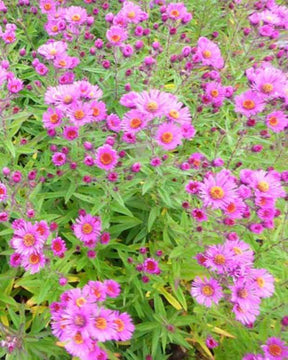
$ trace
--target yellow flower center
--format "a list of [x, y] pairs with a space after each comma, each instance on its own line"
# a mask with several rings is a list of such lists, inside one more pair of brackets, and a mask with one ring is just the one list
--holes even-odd
[[80, 332], [77, 332], [75, 336], [73, 338], [74, 342], [79, 345], [83, 343], [84, 341], [82, 336]]
[[202, 56], [206, 59], [207, 59], [211, 58], [212, 54], [211, 51], [207, 50], [203, 50], [205, 51], [202, 51]]
[[235, 254], [240, 255], [243, 253], [241, 249], [237, 247], [234, 247], [233, 250]]
[[51, 49], [50, 51], [50, 55], [56, 55], [57, 54], [57, 50], [55, 49]]
[[50, 118], [50, 122], [53, 124], [57, 123], [59, 119], [58, 115], [55, 113], [51, 115]]
[[85, 298], [81, 297], [76, 299], [76, 304], [78, 307], [82, 307], [87, 302]]
[[131, 119], [130, 123], [130, 127], [134, 129], [136, 129], [141, 126], [142, 122], [139, 118], [134, 118], [132, 119]]
[[26, 234], [25, 234], [23, 238], [23, 242], [26, 247], [30, 247], [34, 245], [36, 241], [35, 236], [33, 234], [29, 233], [28, 233]]
[[180, 116], [179, 112], [176, 110], [172, 110], [169, 112], [169, 116], [173, 118], [174, 119], [178, 119]]
[[226, 260], [225, 256], [221, 254], [217, 254], [214, 258], [214, 263], [218, 265], [224, 265], [226, 261]]
[[136, 15], [134, 11], [130, 11], [127, 15], [128, 18], [130, 19], [134, 19]]
[[64, 60], [60, 60], [58, 63], [61, 67], [65, 67], [67, 64], [68, 63]]
[[211, 187], [211, 188], [209, 192], [211, 197], [216, 200], [219, 200], [224, 198], [225, 194], [224, 190], [219, 186], [215, 186]]
[[119, 319], [116, 319], [113, 321], [116, 325], [117, 326], [116, 330], [117, 332], [121, 332], [125, 329], [125, 325], [123, 321], [122, 320], [118, 318]]
[[274, 88], [272, 84], [268, 83], [266, 83], [262, 85], [261, 90], [266, 94], [268, 94], [272, 92]]
[[84, 118], [85, 114], [83, 111], [84, 110], [78, 109], [80, 110], [76, 110], [74, 113], [74, 117], [78, 120], [82, 120]]
[[115, 34], [111, 36], [111, 40], [116, 43], [117, 42], [119, 42], [121, 38], [120, 35]]
[[262, 277], [258, 277], [257, 279], [256, 277], [256, 281], [259, 287], [262, 288], [265, 286], [265, 281]]
[[33, 265], [35, 265], [39, 263], [40, 261], [40, 256], [37, 254], [33, 254], [29, 256], [29, 263]]
[[258, 183], [257, 188], [259, 190], [262, 192], [267, 192], [269, 189], [269, 185], [266, 181], [262, 181]]
[[105, 318], [101, 317], [97, 317], [95, 320], [94, 324], [96, 328], [100, 329], [101, 330], [105, 330], [107, 327], [107, 322]]
[[214, 290], [212, 286], [208, 285], [204, 285], [206, 286], [203, 286], [201, 292], [202, 290], [202, 293], [206, 296], [212, 296], [214, 294]]
[[153, 112], [157, 111], [158, 109], [158, 104], [154, 101], [152, 101], [148, 103], [146, 107], [148, 111]]
[[79, 14], [75, 14], [72, 16], [72, 20], [76, 22], [80, 21], [81, 20], [81, 16]]
[[211, 96], [215, 98], [218, 97], [219, 93], [220, 92], [216, 89], [212, 89], [214, 90], [211, 90], [210, 95], [211, 93]]
[[86, 223], [82, 225], [82, 231], [83, 233], [88, 235], [92, 233], [93, 229], [93, 226], [91, 224], [87, 223]]
[[53, 31], [51, 32], [58, 32], [58, 27], [59, 26], [56, 25], [52, 26], [51, 30]]
[[179, 17], [180, 13], [178, 10], [175, 9], [170, 12], [171, 16], [175, 17]]
[[73, 99], [71, 95], [66, 95], [63, 100], [64, 103], [68, 105], [69, 104], [73, 101]]
[[273, 116], [272, 115], [269, 119], [269, 124], [272, 126], [277, 126], [279, 122], [277, 117]]

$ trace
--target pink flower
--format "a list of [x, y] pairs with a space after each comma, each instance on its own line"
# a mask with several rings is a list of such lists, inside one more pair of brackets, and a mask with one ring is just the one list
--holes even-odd
[[247, 91], [235, 97], [235, 111], [240, 113], [245, 116], [249, 117], [257, 114], [261, 112], [265, 107], [265, 103], [264, 103], [262, 98], [257, 92], [250, 90]]
[[121, 291], [120, 284], [113, 280], [106, 280], [104, 281], [104, 285], [106, 288], [106, 294], [111, 298], [115, 298], [119, 296]]
[[89, 214], [83, 215], [85, 216], [80, 215], [76, 220], [76, 221], [73, 226], [73, 231], [76, 237], [80, 240], [85, 243], [92, 239], [93, 240], [97, 240], [100, 234], [100, 233], [102, 226], [101, 221], [99, 217], [95, 217]]
[[63, 166], [66, 162], [66, 155], [64, 153], [60, 152], [55, 152], [52, 157], [52, 161], [55, 166]]
[[266, 119], [266, 123], [267, 127], [274, 131], [276, 133], [283, 131], [287, 126], [288, 128], [288, 118], [283, 111], [275, 111], [267, 115]]
[[106, 123], [109, 130], [111, 130], [115, 132], [119, 132], [121, 129], [122, 124], [121, 123], [121, 119], [115, 114], [110, 114], [106, 119]]
[[11, 240], [11, 246], [15, 249], [18, 254], [28, 255], [35, 252], [39, 252], [42, 250], [45, 239], [38, 233], [37, 228], [37, 224], [33, 225], [29, 222], [25, 222], [21, 228], [15, 230], [13, 238]]
[[48, 60], [52, 60], [56, 58], [57, 56], [61, 56], [66, 53], [67, 47], [67, 43], [66, 43], [63, 41], [52, 41], [54, 42], [49, 42], [43, 45], [38, 48], [38, 53], [46, 59]]
[[9, 262], [10, 266], [15, 267], [19, 267], [21, 265], [22, 261], [22, 255], [16, 252], [14, 252], [10, 257], [10, 258]]
[[192, 194], [196, 194], [198, 193], [200, 189], [201, 183], [197, 181], [189, 181], [189, 183], [185, 186], [185, 190], [189, 193]]
[[187, 10], [183, 3], [182, 2], [180, 3], [171, 3], [167, 6], [166, 13], [170, 19], [174, 21], [178, 20], [182, 20], [187, 14]]
[[208, 336], [206, 339], [206, 343], [207, 347], [211, 349], [215, 348], [219, 346], [219, 344], [212, 336]]
[[288, 348], [285, 344], [281, 339], [275, 337], [271, 337], [267, 340], [266, 344], [261, 346], [267, 360], [285, 360], [288, 356]]
[[153, 274], [159, 274], [160, 272], [158, 261], [154, 260], [156, 259], [150, 258], [146, 258], [143, 264], [143, 269], [146, 273]]
[[199, 277], [197, 276], [193, 282], [192, 285], [191, 292], [191, 296], [195, 298], [197, 302], [206, 306], [207, 307], [211, 307], [213, 303], [218, 304], [219, 300], [223, 297], [223, 294], [222, 289], [217, 280], [216, 280], [212, 278], [208, 279], [204, 276], [203, 280]]
[[216, 106], [218, 106], [218, 107], [222, 105], [225, 98], [225, 90], [221, 83], [215, 82], [211, 82], [207, 84], [206, 83], [205, 92], [206, 96], [208, 96], [209, 102], [210, 102]]
[[56, 4], [54, 0], [40, 0], [40, 1], [39, 5], [42, 12], [43, 13], [47, 14], [52, 13], [54, 13], [56, 9]]
[[224, 208], [223, 210], [224, 214], [230, 218], [235, 219], [239, 219], [243, 217], [242, 215], [244, 212], [246, 208], [246, 204], [241, 200], [239, 199], [235, 199], [227, 204]]
[[207, 217], [206, 213], [202, 209], [196, 208], [192, 210], [191, 214], [193, 218], [199, 222], [207, 221]]
[[115, 312], [115, 316], [113, 322], [116, 327], [116, 333], [115, 340], [120, 341], [126, 341], [130, 339], [131, 339], [133, 333], [135, 328], [132, 322], [130, 315], [124, 312], [124, 313]]
[[63, 134], [64, 138], [70, 141], [72, 141], [78, 138], [79, 136], [79, 128], [75, 126], [65, 126], [63, 132]]
[[259, 304], [257, 304], [255, 303], [252, 307], [248, 307], [240, 306], [237, 302], [233, 307], [232, 311], [234, 312], [237, 321], [239, 321], [245, 325], [250, 325], [254, 323], [256, 319], [260, 312], [259, 309]]
[[14, 77], [10, 78], [9, 77], [7, 84], [7, 89], [8, 89], [10, 93], [17, 93], [23, 89], [23, 84], [22, 80], [18, 79]]
[[207, 178], [205, 178], [203, 183], [200, 188], [200, 196], [202, 199], [205, 207], [209, 206], [213, 209], [221, 209], [225, 210], [227, 206], [237, 198], [236, 190], [236, 186], [234, 182], [231, 177], [226, 173], [225, 168], [215, 175], [210, 174]]
[[104, 102], [100, 101], [93, 101], [90, 105], [92, 113], [92, 121], [96, 121], [97, 122], [105, 120], [106, 116], [107, 116], [106, 111], [106, 106]]
[[112, 26], [108, 31], [107, 29], [106, 36], [107, 38], [110, 43], [115, 46], [120, 46], [128, 37], [127, 31], [121, 27], [119, 26]]
[[169, 123], [162, 123], [158, 128], [157, 132], [155, 137], [158, 144], [166, 150], [172, 150], [176, 148], [177, 146], [181, 144], [182, 136], [182, 135], [181, 131], [179, 127], [173, 124]]
[[32, 253], [24, 255], [23, 256], [21, 260], [21, 265], [24, 267], [25, 271], [29, 271], [32, 274], [38, 273], [45, 265], [45, 259], [44, 255], [40, 252], [32, 252]]
[[7, 191], [6, 186], [2, 183], [0, 183], [0, 202], [2, 202], [6, 200], [7, 198]]
[[197, 44], [197, 51], [196, 55], [198, 55], [203, 65], [208, 65], [212, 66], [217, 69], [220, 69], [224, 67], [224, 61], [221, 55], [221, 53], [217, 45], [208, 39], [204, 37], [200, 37]]
[[163, 116], [167, 105], [170, 101], [170, 94], [154, 89], [148, 91], [144, 91], [138, 94], [135, 100], [133, 99], [135, 105], [140, 112], [147, 116], [148, 121], [153, 119], [156, 117]]
[[226, 246], [218, 244], [219, 245], [212, 245], [207, 248], [204, 255], [206, 259], [204, 263], [204, 266], [214, 271], [216, 271], [220, 274], [226, 273], [231, 266], [232, 261], [233, 263], [233, 258], [234, 254], [231, 248], [229, 248]]
[[89, 281], [87, 286], [88, 287], [89, 295], [93, 301], [97, 301], [101, 302], [105, 301], [107, 294], [107, 286], [105, 286], [102, 282], [98, 281]]
[[143, 17], [143, 12], [140, 6], [137, 5], [132, 2], [128, 1], [125, 1], [121, 10], [121, 11], [117, 14], [126, 18], [127, 23], [131, 23], [136, 24], [142, 21]]
[[58, 238], [53, 239], [51, 245], [51, 250], [52, 250], [54, 255], [57, 256], [62, 257], [67, 250], [65, 242], [61, 237], [56, 237]]
[[116, 151], [109, 145], [102, 145], [104, 146], [98, 148], [95, 155], [96, 155], [95, 163], [97, 167], [107, 171], [112, 170], [116, 165], [119, 157]]
[[79, 101], [75, 102], [77, 103], [72, 104], [70, 108], [67, 111], [70, 121], [76, 126], [83, 126], [83, 125], [92, 121], [92, 110], [90, 104]]
[[254, 188], [256, 197], [257, 196], [262, 196], [276, 198], [283, 197], [285, 196], [285, 192], [278, 178], [274, 174], [270, 172], [266, 172], [263, 170], [258, 170], [253, 172], [252, 173], [250, 184], [251, 187]]
[[135, 133], [145, 128], [147, 124], [147, 122], [146, 118], [144, 114], [137, 110], [130, 110], [125, 114], [121, 124], [122, 129], [127, 132]]
[[282, 91], [282, 89], [285, 83], [285, 76], [282, 71], [278, 69], [271, 66], [267, 66], [258, 71], [253, 77], [252, 86], [255, 91], [257, 91], [260, 96], [265, 99], [273, 97], [279, 97]]
[[48, 108], [46, 112], [43, 113], [43, 119], [44, 127], [48, 129], [54, 129], [61, 125], [63, 116], [62, 112], [60, 110], [51, 108]]
[[274, 277], [265, 269], [251, 269], [250, 274], [254, 282], [254, 285], [257, 291], [257, 296], [265, 298], [270, 297], [273, 295], [274, 291]]
[[73, 25], [81, 25], [86, 22], [87, 18], [87, 13], [86, 9], [78, 6], [71, 6], [65, 9], [65, 20], [69, 23]]
[[248, 281], [244, 278], [240, 278], [234, 283], [236, 284], [230, 287], [231, 291], [231, 301], [238, 304], [243, 308], [248, 308], [256, 306], [260, 304], [260, 297], [258, 292], [255, 286], [254, 282]]
[[89, 330], [91, 336], [98, 341], [104, 342], [111, 339], [116, 337], [116, 330], [114, 322], [115, 318], [114, 312], [108, 309], [102, 308], [94, 308], [93, 312], [91, 316], [91, 324]]

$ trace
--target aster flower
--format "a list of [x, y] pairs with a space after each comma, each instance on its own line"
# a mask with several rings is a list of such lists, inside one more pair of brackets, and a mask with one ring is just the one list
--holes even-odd
[[45, 265], [45, 257], [43, 253], [34, 251], [34, 252], [28, 254], [26, 253], [22, 255], [21, 262], [21, 266], [26, 270], [24, 271], [28, 271], [32, 274], [38, 273]]
[[0, 202], [4, 202], [7, 198], [7, 190], [6, 186], [2, 183], [0, 183]]
[[180, 102], [179, 102], [175, 99], [172, 98], [170, 102], [167, 102], [167, 105], [164, 113], [168, 120], [177, 122], [182, 125], [190, 125], [191, 123], [191, 116], [189, 108], [185, 106]]
[[233, 200], [230, 202], [222, 209], [225, 215], [232, 219], [239, 219], [243, 217], [243, 214], [247, 206], [246, 205], [243, 201], [238, 198], [238, 199]]
[[210, 174], [207, 178], [204, 179], [203, 183], [200, 187], [200, 196], [202, 199], [205, 207], [210, 207], [213, 209], [221, 209], [225, 210], [230, 203], [236, 200], [237, 196], [235, 183], [230, 176], [226, 174], [225, 168], [215, 175]]
[[107, 126], [109, 130], [111, 130], [115, 132], [119, 132], [121, 129], [121, 120], [118, 115], [114, 114], [111, 114], [107, 116], [106, 121]]
[[275, 111], [267, 115], [266, 120], [266, 124], [268, 128], [269, 128], [276, 133], [283, 131], [287, 126], [288, 128], [288, 118], [283, 111]]
[[37, 252], [41, 253], [45, 239], [41, 236], [37, 230], [37, 225], [34, 225], [29, 222], [25, 222], [22, 227], [15, 230], [13, 238], [11, 240], [11, 245], [16, 251], [18, 253], [26, 256], [33, 253]]
[[206, 212], [202, 209], [196, 208], [192, 210], [191, 214], [193, 218], [199, 222], [207, 221], [207, 217]]
[[253, 78], [252, 87], [264, 99], [273, 97], [273, 98], [281, 96], [280, 95], [285, 82], [285, 76], [282, 71], [278, 69], [271, 66], [266, 66], [258, 71]]
[[125, 1], [122, 8], [118, 14], [118, 15], [122, 16], [126, 19], [127, 23], [131, 23], [136, 24], [142, 21], [143, 16], [143, 12], [140, 6], [137, 5], [132, 2], [128, 1]]
[[13, 267], [18, 267], [20, 266], [22, 262], [22, 257], [23, 259], [22, 255], [16, 252], [12, 253], [14, 254], [11, 254], [9, 261], [10, 266]]
[[241, 308], [248, 308], [256, 306], [260, 304], [260, 299], [259, 294], [254, 283], [255, 282], [248, 281], [244, 278], [240, 278], [234, 283], [236, 284], [230, 287], [231, 291], [231, 301], [240, 305]]
[[184, 18], [187, 13], [187, 10], [183, 3], [182, 2], [180, 3], [171, 3], [167, 6], [166, 11], [166, 13], [170, 19], [174, 21], [178, 20], [182, 20], [182, 18]]
[[52, 161], [55, 166], [63, 166], [66, 162], [66, 155], [64, 153], [60, 152], [55, 152], [52, 157]]
[[247, 354], [241, 359], [244, 360], [265, 360], [261, 354]]
[[138, 94], [135, 100], [133, 95], [133, 101], [137, 109], [145, 115], [146, 115], [148, 120], [152, 120], [153, 118], [158, 117], [165, 115], [165, 109], [170, 100], [170, 94], [154, 89], [150, 89], [152, 90], [142, 92]]
[[283, 360], [287, 358], [288, 356], [288, 348], [282, 340], [278, 338], [274, 337], [270, 337], [267, 341], [266, 344], [261, 346], [265, 356], [268, 360]]
[[86, 9], [78, 6], [71, 6], [65, 9], [65, 20], [69, 23], [75, 25], [81, 25], [86, 22], [87, 18], [87, 13]]
[[79, 101], [75, 102], [77, 103], [71, 104], [71, 105], [69, 109], [67, 109], [67, 113], [71, 122], [76, 126], [82, 126], [87, 123], [91, 122], [93, 118], [92, 115], [92, 110], [90, 104]]
[[56, 58], [57, 56], [61, 56], [66, 53], [67, 47], [67, 43], [63, 41], [52, 41], [54, 42], [49, 42], [40, 46], [38, 49], [38, 53], [46, 59], [48, 60], [52, 60]]
[[127, 31], [123, 28], [119, 26], [113, 26], [106, 32], [106, 36], [109, 42], [114, 46], [120, 46], [128, 37]]
[[106, 288], [106, 293], [110, 298], [114, 298], [118, 297], [121, 291], [120, 284], [113, 280], [106, 280], [104, 281], [104, 285]]
[[80, 97], [86, 99], [97, 100], [102, 97], [103, 93], [103, 92], [97, 85], [93, 85], [89, 83], [89, 82], [85, 80], [80, 80], [82, 81], [78, 81], [74, 82], [73, 86], [75, 87], [80, 94]]
[[263, 196], [271, 197], [276, 198], [283, 197], [285, 196], [285, 192], [278, 178], [274, 174], [270, 172], [266, 172], [263, 170], [257, 170], [252, 173], [251, 179], [250, 186], [254, 188], [256, 197]]
[[235, 97], [235, 111], [240, 113], [245, 116], [249, 117], [257, 114], [264, 110], [265, 106], [265, 104], [262, 98], [257, 92], [250, 90], [247, 91]]
[[230, 265], [231, 268], [247, 266], [252, 266], [254, 259], [254, 252], [253, 252], [248, 244], [238, 239], [239, 240], [227, 240], [224, 245], [226, 247], [233, 252], [233, 256], [232, 261]]
[[67, 140], [72, 141], [78, 138], [79, 136], [79, 128], [75, 126], [65, 126], [63, 132], [63, 137]]
[[254, 323], [256, 319], [256, 318], [260, 313], [259, 308], [259, 304], [256, 303], [251, 306], [252, 307], [241, 306], [237, 303], [234, 304], [232, 311], [234, 312], [236, 320], [240, 322], [244, 325], [250, 325]]
[[98, 341], [104, 342], [111, 339], [116, 337], [116, 327], [114, 322], [115, 318], [114, 312], [108, 309], [102, 308], [94, 308], [94, 310], [91, 316], [91, 324], [89, 330], [89, 332], [92, 338], [96, 339]]
[[220, 274], [226, 273], [229, 268], [230, 268], [234, 253], [233, 253], [232, 249], [229, 248], [223, 245], [217, 244], [219, 245], [212, 245], [207, 248], [204, 255], [206, 259], [204, 265], [208, 268], [214, 271], [216, 271]]
[[85, 216], [80, 215], [76, 220], [76, 221], [73, 225], [73, 231], [76, 237], [83, 242], [87, 242], [91, 239], [96, 239], [99, 237], [102, 225], [101, 226], [101, 221], [99, 217], [95, 217], [89, 214], [83, 215]]
[[117, 153], [111, 146], [106, 144], [101, 147], [98, 148], [95, 155], [96, 155], [95, 163], [97, 167], [107, 171], [112, 170], [116, 165], [119, 157]]
[[51, 250], [52, 250], [54, 255], [57, 256], [62, 257], [67, 250], [65, 241], [60, 237], [56, 237], [58, 238], [53, 239], [51, 243]]
[[274, 291], [274, 277], [265, 269], [251, 269], [250, 274], [252, 280], [254, 281], [254, 285], [257, 291], [257, 296], [265, 298], [270, 297], [273, 295]]
[[92, 114], [92, 121], [96, 121], [97, 122], [105, 120], [105, 119], [107, 115], [106, 111], [107, 111], [105, 103], [101, 101], [93, 101], [90, 105], [91, 110]]
[[116, 328], [116, 336], [113, 338], [118, 341], [125, 341], [130, 340], [134, 331], [135, 327], [129, 314], [125, 313], [120, 313], [116, 311], [114, 314], [114, 318], [113, 323], [115, 324]]
[[144, 114], [137, 110], [129, 110], [124, 116], [121, 125], [123, 131], [135, 133], [145, 128], [147, 124], [147, 122], [146, 118]]
[[201, 183], [197, 181], [189, 181], [189, 183], [185, 186], [185, 190], [189, 193], [192, 194], [197, 194], [199, 192]]
[[197, 50], [196, 55], [198, 55], [203, 65], [213, 66], [214, 68], [219, 69], [223, 68], [224, 66], [224, 61], [221, 55], [220, 49], [219, 49], [217, 45], [205, 37], [200, 37], [197, 44]]
[[206, 96], [208, 97], [209, 103], [211, 103], [216, 106], [220, 107], [222, 105], [225, 98], [225, 88], [218, 82], [211, 82], [207, 84], [206, 83], [205, 92]]
[[86, 286], [88, 287], [89, 295], [93, 301], [97, 301], [101, 302], [105, 301], [107, 294], [107, 286], [105, 286], [102, 282], [98, 281], [89, 281], [87, 285]]
[[204, 305], [208, 307], [211, 307], [213, 303], [214, 303], [218, 304], [219, 300], [223, 297], [223, 294], [222, 289], [217, 280], [213, 279], [214, 278], [208, 279], [204, 276], [203, 281], [200, 277], [196, 277], [192, 284], [191, 293], [192, 297], [196, 298], [197, 302]]
[[56, 4], [54, 0], [40, 0], [39, 5], [42, 12], [47, 14], [55, 12], [56, 8]]
[[177, 146], [181, 144], [182, 136], [181, 129], [177, 126], [173, 124], [169, 123], [162, 123], [158, 128], [155, 138], [158, 144], [166, 150], [172, 150], [176, 148]]
[[132, 91], [132, 92], [127, 93], [123, 95], [122, 96], [120, 99], [120, 104], [126, 107], [131, 108], [135, 108], [136, 106], [136, 101], [138, 98], [138, 93]]
[[73, 337], [69, 339], [69, 341], [65, 343], [65, 349], [72, 355], [81, 358], [88, 355], [89, 351], [89, 350], [92, 346], [93, 342], [91, 338], [82, 336], [81, 332], [77, 332]]
[[159, 274], [160, 272], [159, 266], [157, 261], [153, 258], [146, 258], [143, 264], [143, 269], [146, 273], [153, 274]]
[[44, 112], [43, 117], [43, 124], [45, 128], [50, 129], [54, 129], [60, 126], [62, 122], [63, 114], [60, 110], [51, 108], [48, 108], [46, 112]]

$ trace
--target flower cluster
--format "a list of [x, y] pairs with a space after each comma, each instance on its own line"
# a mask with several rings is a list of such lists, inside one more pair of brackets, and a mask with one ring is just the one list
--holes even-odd
[[261, 298], [271, 297], [274, 292], [274, 277], [265, 269], [257, 269], [253, 267], [254, 258], [254, 254], [249, 245], [239, 239], [235, 233], [226, 239], [225, 243], [221, 244], [208, 246], [204, 253], [197, 254], [196, 258], [198, 263], [218, 275], [217, 279], [211, 277], [210, 279], [197, 277], [192, 284], [191, 295], [201, 304], [211, 308], [213, 302], [217, 304], [223, 297], [223, 285], [230, 293], [230, 302], [233, 306], [232, 310], [235, 314], [236, 320], [240, 321], [242, 324], [252, 326], [259, 314], [259, 310]]
[[48, 224], [42, 220], [33, 224], [30, 222], [23, 219], [18, 219], [13, 222], [12, 225], [14, 232], [12, 239], [10, 241], [10, 246], [15, 250], [10, 259], [10, 265], [14, 267], [21, 266], [32, 274], [39, 272], [45, 265], [45, 256], [43, 252], [45, 243], [50, 235], [50, 230]]
[[23, 88], [23, 84], [22, 80], [18, 79], [13, 72], [8, 72], [9, 67], [9, 63], [7, 60], [3, 60], [0, 64], [0, 87], [1, 87], [5, 84], [10, 94], [15, 94], [22, 90]]
[[263, 350], [264, 354], [264, 356], [261, 354], [246, 354], [243, 358], [242, 360], [283, 360], [287, 359], [288, 355], [288, 348], [282, 340], [276, 337], [272, 337], [268, 339], [267, 340], [266, 344], [261, 346]]
[[73, 356], [77, 356], [82, 360], [86, 360], [99, 359], [103, 360], [108, 359], [106, 352], [99, 347], [99, 342], [105, 342], [110, 340], [121, 341], [126, 341], [130, 339], [134, 331], [134, 326], [128, 313], [107, 309], [103, 304], [106, 298], [116, 298], [120, 293], [120, 287], [118, 283], [112, 280], [105, 280], [104, 282], [96, 281], [90, 281], [82, 289], [78, 288], [66, 291], [60, 296], [60, 302], [55, 302], [51, 304], [52, 330], [53, 334], [63, 343], [67, 351]]
[[16, 40], [16, 30], [17, 28], [15, 24], [11, 24], [9, 23], [5, 25], [5, 29], [3, 33], [3, 31], [0, 25], [0, 36], [2, 40], [3, 40], [5, 44], [11, 44], [15, 42]]

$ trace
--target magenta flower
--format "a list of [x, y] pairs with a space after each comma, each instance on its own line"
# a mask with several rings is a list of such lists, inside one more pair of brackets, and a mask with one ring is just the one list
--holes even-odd
[[105, 286], [102, 282], [98, 281], [89, 281], [87, 285], [84, 287], [88, 287], [89, 294], [92, 300], [97, 302], [97, 301], [101, 302], [105, 301], [107, 294], [107, 286]]
[[56, 58], [58, 56], [62, 56], [66, 51], [68, 46], [66, 42], [62, 41], [55, 41], [53, 42], [49, 42], [45, 44], [40, 46], [38, 49], [38, 53], [46, 59], [48, 60], [52, 60]]
[[91, 239], [94, 240], [98, 239], [99, 236], [102, 228], [101, 221], [99, 217], [95, 217], [89, 214], [83, 215], [85, 216], [80, 215], [76, 220], [76, 221], [73, 225], [73, 231], [76, 237], [83, 242], [87, 242]]
[[177, 146], [181, 144], [182, 136], [181, 129], [177, 126], [173, 124], [169, 123], [164, 123], [159, 126], [155, 138], [157, 142], [160, 146], [166, 150], [172, 150], [176, 148]]
[[287, 126], [288, 128], [288, 118], [286, 114], [284, 112], [280, 111], [275, 111], [267, 115], [266, 120], [266, 124], [268, 128], [269, 128], [276, 133], [283, 131]]
[[260, 298], [254, 282], [248, 281], [244, 278], [240, 278], [234, 283], [236, 284], [230, 287], [231, 291], [231, 301], [240, 305], [241, 308], [248, 308], [252, 307], [257, 306], [260, 304]]
[[67, 111], [70, 120], [74, 125], [79, 127], [83, 125], [92, 121], [92, 110], [90, 104], [79, 101], [78, 101], [74, 103], [73, 103]]
[[124, 116], [121, 125], [122, 129], [127, 132], [136, 133], [141, 130], [145, 128], [147, 124], [147, 122], [146, 118], [144, 114], [137, 110], [129, 110]]
[[254, 323], [256, 319], [260, 312], [259, 309], [259, 304], [256, 303], [252, 305], [254, 306], [248, 307], [240, 306], [237, 302], [233, 307], [232, 311], [234, 312], [236, 320], [240, 322], [244, 325], [250, 325]]
[[63, 116], [62, 112], [60, 110], [51, 108], [48, 108], [46, 112], [43, 113], [43, 124], [45, 128], [50, 129], [54, 129], [61, 125]]
[[37, 224], [34, 225], [29, 222], [25, 222], [21, 228], [15, 230], [13, 238], [11, 240], [11, 245], [16, 251], [18, 253], [26, 256], [33, 253], [41, 251], [45, 240], [39, 233], [37, 230]]
[[152, 258], [146, 258], [143, 264], [143, 271], [150, 274], [159, 274], [160, 271], [158, 263], [159, 262]]
[[128, 37], [127, 31], [123, 28], [119, 26], [113, 26], [106, 32], [106, 36], [109, 42], [114, 46], [120, 46]]
[[105, 120], [107, 115], [106, 111], [107, 111], [105, 103], [101, 101], [93, 101], [90, 105], [92, 113], [92, 121], [96, 121], [97, 122]]
[[58, 238], [53, 239], [51, 243], [51, 250], [52, 250], [54, 255], [57, 256], [62, 257], [67, 250], [65, 241], [60, 237], [56, 237]]
[[106, 288], [106, 294], [111, 298], [115, 298], [119, 296], [121, 291], [120, 284], [113, 280], [106, 280], [104, 281], [104, 285]]
[[111, 114], [106, 117], [106, 122], [108, 129], [112, 130], [113, 131], [118, 133], [121, 129], [122, 123], [121, 119], [115, 114]]
[[22, 267], [26, 270], [24, 271], [28, 271], [32, 274], [38, 273], [45, 265], [45, 256], [40, 252], [33, 252], [22, 256], [21, 263]]
[[80, 25], [86, 22], [87, 18], [87, 13], [86, 9], [78, 6], [71, 6], [66, 8], [65, 9], [65, 20], [69, 23], [73, 25]]
[[217, 45], [205, 37], [200, 37], [197, 44], [197, 52], [196, 54], [199, 58], [203, 65], [213, 66], [214, 68], [219, 69], [223, 68], [224, 66], [224, 61], [221, 55], [220, 49], [219, 49]]
[[180, 3], [170, 3], [167, 7], [166, 12], [169, 18], [170, 19], [174, 21], [178, 20], [182, 20], [186, 15], [187, 14], [187, 10], [183, 3], [182, 2]]
[[271, 337], [267, 340], [266, 344], [261, 346], [267, 360], [282, 360], [287, 359], [288, 355], [288, 348], [282, 340], [278, 338], [274, 337]]
[[235, 111], [240, 113], [245, 116], [249, 117], [257, 114], [264, 110], [265, 106], [265, 104], [262, 98], [257, 92], [250, 90], [247, 91], [235, 97]]
[[197, 302], [204, 305], [208, 307], [211, 307], [213, 303], [218, 304], [219, 301], [223, 296], [222, 288], [216, 280], [212, 278], [208, 280], [205, 276], [202, 281], [201, 277], [196, 277], [192, 284], [191, 293], [192, 297], [196, 298]]
[[94, 308], [93, 312], [91, 316], [91, 324], [89, 328], [89, 330], [90, 336], [98, 341], [104, 342], [108, 340], [110, 340], [116, 337], [116, 328], [114, 323], [115, 317], [114, 312], [108, 309], [102, 308]]
[[147, 120], [151, 120], [157, 117], [165, 115], [165, 110], [167, 105], [170, 101], [170, 94], [154, 89], [150, 89], [152, 90], [142, 92], [138, 94], [136, 98], [134, 98], [134, 95], [130, 93], [133, 97], [133, 102], [137, 109], [145, 115], [147, 116]]
[[66, 155], [64, 153], [60, 152], [55, 152], [52, 157], [52, 161], [55, 166], [63, 166], [66, 162]]
[[285, 82], [285, 77], [284, 73], [280, 70], [271, 66], [266, 66], [258, 71], [253, 78], [252, 86], [255, 91], [257, 91], [260, 96], [265, 99], [273, 97], [279, 97], [282, 91], [282, 87], [284, 86]]
[[231, 262], [233, 262], [233, 257], [234, 255], [233, 250], [224, 245], [219, 244], [217, 245], [213, 245], [209, 246], [205, 252], [205, 257], [206, 259], [204, 263], [204, 266], [214, 271], [216, 271], [220, 274], [226, 273], [230, 267], [231, 266]]
[[116, 327], [116, 335], [115, 340], [121, 341], [125, 341], [130, 340], [134, 331], [135, 327], [132, 322], [132, 320], [129, 314], [116, 312], [115, 315], [113, 322]]
[[221, 170], [220, 172], [214, 175], [210, 174], [207, 178], [205, 178], [203, 183], [200, 188], [200, 196], [202, 199], [205, 207], [210, 207], [213, 209], [221, 209], [225, 210], [230, 203], [234, 201], [237, 197], [236, 191], [236, 187], [235, 183], [225, 170]]
[[265, 298], [270, 297], [273, 295], [274, 291], [274, 277], [265, 269], [251, 269], [250, 274], [254, 282], [254, 285], [256, 289], [257, 293], [258, 296], [261, 297]]
[[72, 141], [78, 138], [79, 136], [79, 128], [75, 126], [65, 126], [63, 132], [63, 137], [67, 140]]
[[116, 165], [119, 157], [116, 151], [109, 145], [102, 145], [104, 146], [98, 148], [96, 152], [96, 157], [95, 162], [96, 166], [106, 171], [112, 170]]
[[7, 190], [6, 186], [2, 183], [0, 183], [0, 202], [4, 202], [7, 198]]

